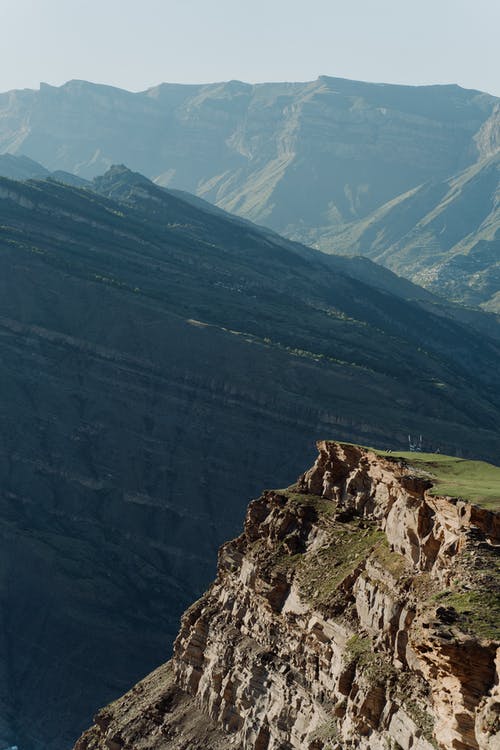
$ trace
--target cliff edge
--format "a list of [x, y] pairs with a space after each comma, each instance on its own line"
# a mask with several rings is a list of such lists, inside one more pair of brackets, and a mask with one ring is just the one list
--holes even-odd
[[[352, 750], [498, 750], [500, 746], [500, 515], [490, 473], [482, 504], [465, 488], [462, 498], [440, 493], [439, 465], [447, 462], [437, 456], [435, 475], [420, 455], [401, 457], [352, 445], [324, 441], [318, 444], [319, 454], [314, 466], [287, 490], [267, 491], [249, 506], [243, 534], [220, 549], [217, 579], [205, 595], [188, 609], [182, 620], [173, 659], [95, 717], [95, 725], [79, 739], [74, 750], [230, 750]], [[465, 476], [462, 461], [460, 470], [452, 463], [453, 476]]]

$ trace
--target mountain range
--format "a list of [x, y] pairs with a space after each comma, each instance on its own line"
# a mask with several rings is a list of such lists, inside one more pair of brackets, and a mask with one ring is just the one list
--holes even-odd
[[498, 150], [500, 146], [500, 103], [497, 97], [452, 85], [417, 87], [366, 83], [321, 76], [315, 82], [251, 84], [235, 81], [204, 85], [162, 84], [139, 94], [83, 81], [71, 81], [58, 88], [43, 83], [38, 90], [13, 91], [0, 95], [0, 152], [28, 156], [50, 169], [91, 179], [115, 163], [123, 163], [155, 180], [158, 184], [191, 192], [220, 207], [330, 253], [364, 253], [403, 275], [453, 300], [498, 311]]
[[363, 254], [436, 293], [465, 304], [498, 312], [500, 307], [500, 150], [496, 153], [476, 163], [449, 179], [427, 182], [394, 199], [364, 218], [354, 222], [340, 230], [333, 230], [318, 241], [315, 245], [327, 251]]
[[[422, 434], [429, 450], [495, 459], [500, 448], [497, 426], [500, 416], [499, 336], [495, 316], [457, 308], [364, 259], [332, 257], [230, 215], [198, 198], [164, 188], [123, 166], [114, 166], [103, 175], [74, 186], [46, 174], [35, 180], [0, 179], [0, 335], [1, 339], [0, 548], [0, 741], [29, 750], [55, 750], [71, 743], [97, 708], [120, 693], [169, 654], [181, 612], [211, 579], [217, 547], [238, 530], [247, 500], [264, 485], [288, 484], [312, 455], [314, 439], [331, 434], [389, 448], [406, 446], [407, 434]], [[31, 168], [24, 159], [18, 169]]]

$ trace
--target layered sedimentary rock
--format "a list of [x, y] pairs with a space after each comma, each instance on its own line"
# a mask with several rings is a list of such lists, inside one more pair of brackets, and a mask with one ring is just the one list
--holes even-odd
[[250, 504], [243, 535], [221, 547], [217, 579], [209, 591], [184, 614], [172, 661], [97, 715], [95, 725], [77, 743], [76, 750], [147, 748], [151, 750], [240, 749], [245, 750], [397, 749], [411, 750], [496, 750], [500, 745], [499, 658], [500, 654], [498, 546], [500, 542], [500, 514], [456, 498], [436, 495], [430, 479], [407, 462], [347, 444], [320, 442], [317, 463], [287, 490], [268, 491]]

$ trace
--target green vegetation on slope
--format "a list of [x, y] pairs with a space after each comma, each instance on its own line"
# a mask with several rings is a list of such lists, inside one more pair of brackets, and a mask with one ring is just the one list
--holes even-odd
[[[390, 550], [384, 533], [369, 518], [355, 517], [343, 520], [336, 502], [316, 495], [298, 493], [292, 488], [279, 491], [279, 496], [287, 501], [282, 510], [288, 519], [310, 517], [324, 532], [321, 545], [292, 552], [286, 538], [269, 553], [264, 540], [260, 539], [253, 544], [256, 553], [267, 557], [269, 568], [295, 582], [302, 600], [331, 616], [345, 612], [350, 599], [353, 579], [365, 568], [368, 558], [388, 574], [395, 584], [410, 580], [412, 569], [403, 555]], [[500, 640], [500, 592], [498, 586], [500, 575], [500, 559], [494, 547], [472, 538], [454, 560], [454, 576], [444, 591], [435, 580], [431, 581], [426, 573], [419, 573], [413, 580], [413, 586], [420, 604], [431, 619], [440, 618], [439, 609], [447, 616], [451, 627], [479, 638]], [[374, 652], [369, 638], [356, 636], [347, 644], [347, 661], [360, 661], [374, 679], [385, 670], [383, 660]], [[429, 465], [429, 454], [421, 454], [422, 462], [417, 468]], [[441, 462], [444, 467], [457, 459], [443, 456]], [[415, 454], [404, 453], [395, 458], [413, 458]], [[488, 468], [500, 472], [500, 468], [483, 464]], [[475, 465], [483, 462], [460, 462]]]
[[[500, 641], [500, 595], [498, 590], [474, 590], [470, 591], [445, 591], [435, 599], [442, 607], [452, 608], [458, 615], [461, 628], [477, 636]], [[497, 581], [500, 577], [500, 571], [497, 569]]]
[[[292, 555], [286, 544], [279, 545], [269, 559], [269, 566], [275, 570], [283, 572], [292, 569], [302, 598], [313, 603], [316, 607], [332, 612], [342, 610], [349, 595], [350, 580], [357, 569], [364, 564], [368, 556], [380, 547], [386, 547], [385, 535], [371, 522], [366, 519], [356, 517], [350, 520], [341, 520], [337, 515], [337, 504], [331, 500], [316, 495], [299, 493], [292, 489], [279, 491], [279, 495], [287, 499], [286, 506], [292, 514], [302, 516], [305, 509], [319, 520], [319, 524], [328, 533], [325, 541], [318, 549], [311, 553], [298, 552]], [[256, 549], [262, 550], [262, 540], [258, 540]]]
[[478, 460], [470, 460], [433, 453], [403, 452], [392, 453], [377, 451], [379, 455], [397, 459], [402, 458], [411, 467], [428, 475], [434, 484], [430, 494], [458, 497], [490, 509], [500, 510], [500, 467]]
[[437, 593], [434, 598], [436, 604], [454, 612], [457, 624], [462, 631], [481, 637], [500, 641], [500, 556], [494, 546], [474, 541], [469, 544], [458, 558], [454, 571], [456, 575], [448, 588]]

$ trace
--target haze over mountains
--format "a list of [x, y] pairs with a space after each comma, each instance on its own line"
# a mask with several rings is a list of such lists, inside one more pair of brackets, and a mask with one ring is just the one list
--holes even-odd
[[499, 192], [500, 105], [495, 97], [453, 86], [405, 87], [322, 77], [313, 82], [251, 85], [239, 82], [188, 86], [165, 84], [139, 94], [80, 81], [0, 94], [0, 386], [2, 390], [0, 460], [0, 746], [18, 744], [22, 750], [57, 750], [69, 746], [97, 709], [167, 657], [180, 614], [212, 578], [217, 547], [238, 531], [248, 499], [267, 486], [287, 485], [313, 456], [314, 439], [331, 437], [390, 448], [406, 446], [408, 432], [423, 435], [428, 450], [499, 460], [500, 350]]
[[0, 740], [30, 750], [66, 747], [89, 722], [93, 710], [118, 694], [167, 656], [180, 613], [211, 579], [217, 546], [237, 531], [248, 499], [264, 485], [289, 483], [312, 455], [314, 439], [330, 434], [388, 447], [405, 445], [407, 432], [424, 434], [428, 448], [495, 459], [499, 452], [500, 384], [498, 339], [477, 332], [491, 320], [480, 312], [469, 325], [455, 317], [455, 310], [367, 261], [326, 256], [226, 214], [193, 197], [168, 191], [123, 167], [115, 167], [83, 189], [48, 179], [24, 182], [0, 178], [0, 368], [2, 439], [0, 454], [0, 523], [1, 527]]
[[375, 211], [367, 217], [322, 237], [317, 246], [329, 251], [363, 254], [437, 293], [472, 306], [481, 306], [492, 311], [500, 312], [500, 150], [493, 155], [478, 162], [450, 179], [428, 182], [391, 201]]
[[[113, 163], [124, 163], [164, 185], [189, 191], [225, 209], [329, 252], [352, 252], [352, 247], [440, 293], [470, 304], [499, 309], [494, 290], [483, 277], [498, 274], [496, 263], [498, 235], [498, 151], [500, 143], [500, 106], [497, 97], [451, 85], [416, 87], [365, 83], [321, 76], [314, 82], [251, 85], [236, 81], [206, 85], [163, 84], [140, 94], [75, 80], [57, 88], [42, 83], [39, 91], [14, 91], [0, 95], [0, 151], [29, 156], [52, 170], [64, 170], [88, 179], [104, 171]], [[449, 225], [452, 211], [461, 218], [451, 233], [440, 230]], [[471, 212], [461, 210], [463, 200], [475, 207]]]

